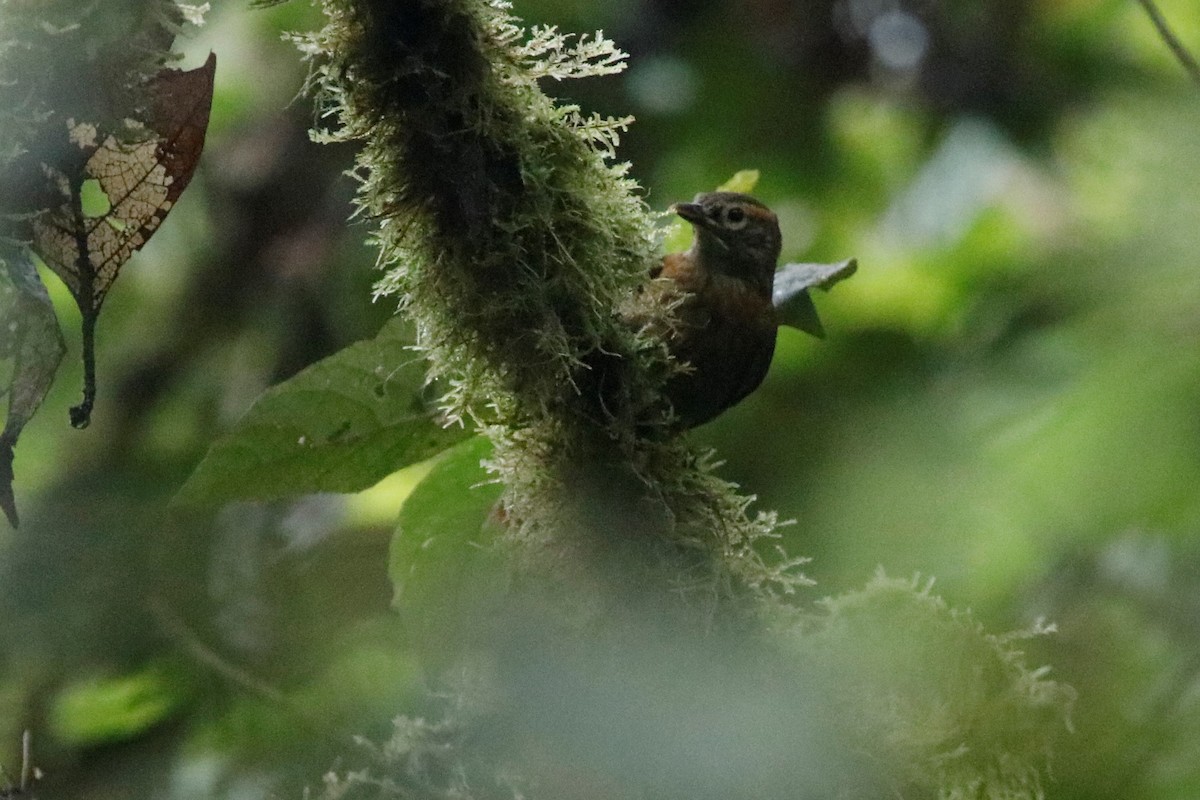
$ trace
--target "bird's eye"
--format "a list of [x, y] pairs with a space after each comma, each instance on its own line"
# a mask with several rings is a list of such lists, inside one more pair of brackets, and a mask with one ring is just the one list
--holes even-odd
[[745, 211], [739, 207], [733, 207], [728, 209], [725, 215], [726, 222], [735, 226], [744, 222], [746, 217]]

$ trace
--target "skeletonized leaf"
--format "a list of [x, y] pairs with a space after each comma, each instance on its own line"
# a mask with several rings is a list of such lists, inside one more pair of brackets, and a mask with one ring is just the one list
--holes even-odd
[[218, 504], [247, 499], [264, 500], [317, 492], [350, 492], [368, 488], [393, 471], [428, 458], [467, 436], [461, 428], [441, 428], [421, 395], [425, 382], [425, 364], [410, 351], [401, 320], [391, 320], [375, 339], [359, 342], [315, 364], [264, 393], [234, 428], [214, 444], [180, 491], [176, 500], [186, 504]]
[[793, 327], [819, 337], [824, 337], [824, 332], [808, 290], [815, 287], [827, 290], [856, 271], [858, 263], [854, 258], [831, 264], [807, 263], [787, 263], [775, 273], [773, 289], [773, 300], [779, 324]]
[[14, 447], [23, 428], [41, 404], [53, 380], [65, 348], [51, 301], [27, 252], [22, 248], [0, 245], [0, 315], [0, 358], [13, 360], [8, 390], [8, 408], [5, 424], [0, 436], [0, 505], [14, 528], [19, 523], [12, 486]]
[[[81, 176], [52, 175], [66, 196], [62, 205], [35, 222], [35, 248], [67, 285], [85, 313], [98, 310], [124, 262], [150, 239], [191, 179], [202, 150], [211, 105], [215, 58], [212, 54], [204, 66], [190, 71], [164, 70], [149, 88], [155, 109], [144, 125], [149, 134], [136, 141], [123, 141], [111, 133], [99, 142], [96, 126], [70, 120], [71, 139], [89, 155]], [[95, 180], [109, 206], [100, 212], [85, 210], [82, 197], [84, 182]]]
[[[163, 70], [147, 88], [152, 105], [147, 119], [129, 124], [121, 136], [103, 132], [85, 121], [68, 120], [70, 138], [87, 156], [82, 171], [69, 175], [44, 164], [46, 175], [59, 189], [62, 202], [35, 220], [33, 247], [70, 290], [83, 315], [84, 401], [71, 410], [72, 425], [86, 427], [94, 400], [94, 330], [98, 312], [121, 267], [156, 231], [190, 181], [201, 154], [208, 123], [215, 70], [215, 56], [211, 54], [204, 65], [191, 71]], [[99, 197], [85, 203], [85, 195], [98, 189]]]

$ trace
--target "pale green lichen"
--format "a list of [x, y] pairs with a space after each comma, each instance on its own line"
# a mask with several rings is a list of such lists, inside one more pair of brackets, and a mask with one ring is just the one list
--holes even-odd
[[304, 800], [483, 800], [520, 800], [528, 795], [515, 778], [507, 778], [503, 771], [472, 756], [468, 739], [472, 729], [457, 716], [436, 721], [418, 717], [399, 716], [394, 719], [392, 736], [379, 745], [360, 737], [355, 740], [368, 766], [342, 773], [331, 771], [324, 776], [319, 792], [305, 791]]
[[1056, 738], [1069, 732], [1074, 690], [1048, 678], [1048, 667], [1030, 668], [1020, 645], [1029, 639], [1054, 632], [1039, 621], [1026, 630], [1004, 635], [989, 634], [970, 613], [954, 609], [932, 591], [931, 583], [891, 578], [880, 572], [865, 588], [824, 601], [825, 615], [810, 621], [795, 642], [799, 655], [824, 675], [837, 727], [891, 778], [897, 796], [935, 796], [942, 800], [1025, 800], [1045, 797], [1044, 782]]

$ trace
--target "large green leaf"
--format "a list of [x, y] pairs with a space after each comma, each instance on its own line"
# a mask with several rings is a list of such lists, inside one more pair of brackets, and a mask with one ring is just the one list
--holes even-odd
[[268, 390], [227, 435], [216, 441], [180, 491], [177, 500], [186, 504], [213, 504], [252, 499], [263, 500], [316, 492], [351, 492], [365, 489], [401, 467], [424, 460], [467, 436], [460, 427], [442, 428], [424, 397], [425, 375], [424, 362], [410, 350], [400, 320], [391, 320], [375, 339], [359, 342], [311, 366], [289, 380]]
[[403, 503], [390, 549], [389, 572], [394, 588], [394, 604], [412, 636], [414, 645], [427, 664], [435, 664], [450, 657], [461, 647], [471, 622], [481, 619], [502, 578], [490, 543], [493, 531], [487, 529], [500, 517], [496, 510], [502, 487], [490, 479], [481, 462], [491, 453], [491, 443], [481, 435], [448, 451]]

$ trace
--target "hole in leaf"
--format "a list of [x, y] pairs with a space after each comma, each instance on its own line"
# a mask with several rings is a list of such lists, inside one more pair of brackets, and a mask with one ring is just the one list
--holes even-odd
[[80, 198], [82, 211], [85, 216], [91, 218], [99, 218], [109, 214], [112, 209], [112, 203], [97, 179], [92, 178], [83, 181], [80, 190]]

